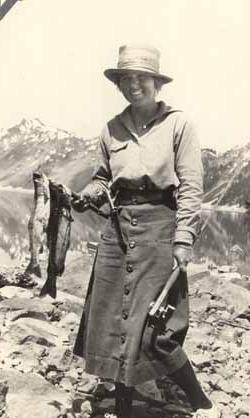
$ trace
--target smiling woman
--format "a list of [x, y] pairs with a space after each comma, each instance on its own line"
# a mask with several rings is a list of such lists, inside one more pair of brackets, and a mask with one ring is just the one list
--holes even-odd
[[[92, 273], [84, 310], [74, 351], [86, 359], [86, 371], [106, 379], [112, 379], [116, 385], [116, 413], [118, 418], [131, 418], [133, 387], [148, 380], [157, 379], [169, 375], [186, 392], [196, 416], [216, 418], [220, 416], [199, 385], [191, 365], [182, 347], [188, 327], [188, 290], [186, 268], [192, 256], [192, 246], [196, 237], [199, 224], [202, 193], [202, 170], [200, 148], [193, 126], [180, 111], [156, 100], [159, 88], [173, 79], [159, 72], [159, 52], [155, 48], [124, 46], [119, 49], [118, 67], [104, 71], [105, 76], [117, 85], [129, 104], [125, 110], [107, 123], [100, 138], [98, 163], [91, 183], [82, 191], [80, 200], [73, 202], [74, 209], [80, 212], [87, 210], [90, 201], [99, 206], [104, 202], [109, 188], [116, 198], [118, 219], [108, 221], [102, 235]], [[150, 305], [158, 296], [170, 276], [176, 263], [178, 279], [170, 290], [169, 301], [175, 308], [168, 322], [166, 332], [162, 335], [156, 333], [148, 324], [148, 310]]]

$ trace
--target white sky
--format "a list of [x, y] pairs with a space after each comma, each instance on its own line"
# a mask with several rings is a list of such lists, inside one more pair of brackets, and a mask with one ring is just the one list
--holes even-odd
[[188, 112], [197, 125], [202, 146], [211, 146], [221, 151], [250, 141], [250, 121], [248, 103], [250, 96], [250, 0], [105, 0], [25, 0], [17, 3], [7, 16], [0, 22], [0, 127], [7, 128], [24, 118], [38, 117], [48, 125], [69, 130], [85, 137], [96, 136], [110, 117], [121, 111], [126, 103], [114, 86], [103, 75], [104, 68], [116, 66], [119, 46], [128, 43], [150, 43], [161, 50], [161, 72], [173, 77], [175, 81], [162, 89], [160, 97], [169, 103]]

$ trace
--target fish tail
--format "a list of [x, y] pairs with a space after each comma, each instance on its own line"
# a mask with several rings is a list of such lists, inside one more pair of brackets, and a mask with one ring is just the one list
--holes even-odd
[[40, 292], [40, 297], [44, 296], [48, 294], [50, 296], [55, 299], [57, 295], [56, 281], [56, 277], [49, 276], [46, 281]]
[[41, 268], [39, 264], [37, 263], [35, 263], [31, 261], [30, 262], [27, 267], [25, 271], [25, 273], [34, 274], [38, 277], [41, 278], [42, 276], [41, 272]]

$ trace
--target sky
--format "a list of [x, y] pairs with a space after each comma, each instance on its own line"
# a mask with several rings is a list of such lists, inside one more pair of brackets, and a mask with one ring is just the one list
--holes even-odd
[[24, 0], [17, 3], [0, 23], [0, 128], [8, 128], [26, 118], [38, 118], [49, 126], [68, 130], [78, 135], [88, 138], [98, 135], [107, 120], [123, 110], [127, 103], [115, 86], [102, 75], [106, 68], [116, 67], [119, 46], [126, 44], [155, 45], [161, 52], [161, 72], [172, 77], [174, 81], [163, 88], [158, 98], [169, 104], [185, 111], [197, 127], [202, 147], [211, 147], [220, 152], [250, 142], [250, 121], [248, 105], [250, 94], [250, 23], [250, 0], [105, 0]]

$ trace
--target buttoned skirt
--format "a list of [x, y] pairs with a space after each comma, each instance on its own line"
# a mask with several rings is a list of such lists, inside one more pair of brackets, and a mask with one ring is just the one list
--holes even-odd
[[188, 290], [186, 274], [181, 273], [178, 278], [170, 293], [168, 302], [176, 307], [167, 325], [167, 332], [163, 335], [157, 335], [153, 329], [148, 326], [148, 314], [150, 303], [156, 299], [171, 274], [173, 266], [173, 241], [176, 225], [176, 212], [163, 204], [147, 204], [124, 206], [120, 208], [119, 218], [124, 239], [127, 245], [126, 253], [120, 246], [116, 230], [111, 220], [108, 221], [101, 237], [93, 267], [79, 329], [74, 349], [74, 353], [85, 358], [86, 372], [130, 386], [171, 374], [183, 366], [187, 358], [182, 346], [188, 327]]

